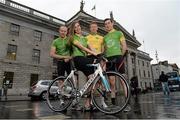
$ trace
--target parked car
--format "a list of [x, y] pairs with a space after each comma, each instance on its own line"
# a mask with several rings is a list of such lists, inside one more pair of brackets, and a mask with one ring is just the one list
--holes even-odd
[[[43, 100], [46, 100], [47, 90], [49, 86], [49, 84], [50, 84], [52, 80], [39, 80], [36, 84], [31, 87], [30, 88], [28, 95], [30, 97], [31, 97], [32, 100], [36, 98], [39, 98]], [[59, 88], [57, 86], [53, 86], [55, 87], [53, 88], [57, 90]]]

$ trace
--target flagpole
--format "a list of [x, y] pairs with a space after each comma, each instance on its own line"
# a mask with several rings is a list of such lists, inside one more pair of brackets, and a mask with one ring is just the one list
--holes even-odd
[[94, 10], [94, 14], [96, 18], [96, 6], [95, 4], [91, 10]]
[[96, 6], [95, 8], [95, 18], [96, 16]]

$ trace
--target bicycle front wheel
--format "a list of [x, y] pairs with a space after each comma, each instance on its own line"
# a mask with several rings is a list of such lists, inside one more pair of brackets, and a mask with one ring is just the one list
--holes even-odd
[[96, 79], [93, 85], [92, 91], [91, 92], [93, 103], [101, 112], [108, 114], [115, 114], [122, 111], [127, 105], [130, 98], [130, 92], [129, 85], [127, 81], [124, 76], [116, 72], [110, 71], [108, 72], [106, 72], [105, 76], [107, 80], [110, 85], [111, 90], [110, 92], [106, 91], [105, 86], [102, 81], [100, 76]]
[[49, 86], [47, 93], [47, 102], [50, 109], [56, 112], [60, 112], [66, 110], [71, 104], [73, 99], [72, 94], [73, 94], [74, 86], [71, 80], [70, 80], [65, 77], [61, 76], [59, 77], [58, 77], [54, 80], [53, 80]]

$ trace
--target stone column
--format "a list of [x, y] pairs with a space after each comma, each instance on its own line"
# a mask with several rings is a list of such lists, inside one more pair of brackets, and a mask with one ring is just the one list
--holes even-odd
[[138, 62], [136, 53], [135, 52], [134, 58], [134, 62], [135, 66], [134, 64], [135, 68], [135, 76], [138, 76]]
[[127, 58], [127, 63], [128, 67], [127, 65], [127, 70], [128, 80], [129, 78], [129, 81], [132, 76], [132, 71], [131, 60], [130, 51], [128, 51]]
[[140, 66], [138, 64], [138, 60], [137, 53], [135, 53], [135, 74], [138, 78], [138, 86], [140, 87], [141, 78], [140, 78], [139, 74], [139, 70]]

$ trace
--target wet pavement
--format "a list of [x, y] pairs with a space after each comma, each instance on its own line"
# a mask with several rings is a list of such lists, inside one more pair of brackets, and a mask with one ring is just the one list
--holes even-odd
[[131, 103], [130, 101], [131, 107], [131, 111], [127, 112], [122, 112], [115, 115], [107, 115], [99, 111], [89, 112], [75, 111], [69, 110], [65, 113], [59, 113], [51, 111], [48, 107], [46, 103], [46, 101], [16, 101], [0, 102], [0, 119], [65, 119], [69, 118], [78, 119], [126, 119], [180, 119], [180, 92], [172, 92], [170, 96], [165, 96], [161, 93], [151, 93], [143, 94], [138, 96], [138, 99], [131, 98]]
[[0, 95], [0, 102], [9, 101], [27, 101], [31, 99], [31, 98], [26, 95], [8, 95], [6, 99], [5, 96], [3, 96], [1, 97]]

